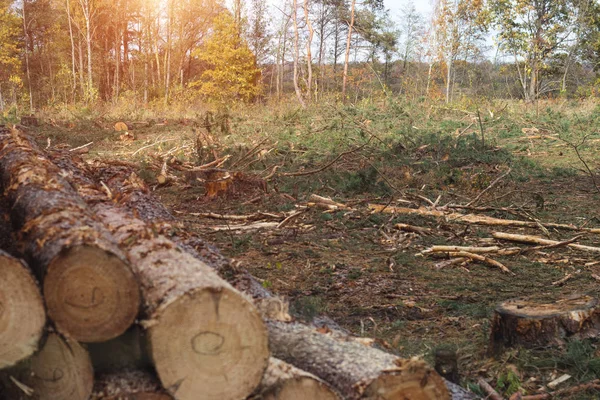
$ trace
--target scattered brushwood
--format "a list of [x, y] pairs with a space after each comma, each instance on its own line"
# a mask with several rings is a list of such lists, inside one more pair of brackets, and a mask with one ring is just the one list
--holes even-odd
[[4, 252], [0, 248], [0, 369], [12, 366], [18, 362], [30, 356], [38, 347], [38, 343], [42, 335], [46, 320], [46, 315], [42, 297], [37, 283], [28, 268], [24, 263]]
[[124, 256], [109, 233], [95, 218], [92, 212], [63, 177], [58, 169], [28, 136], [19, 130], [0, 127], [0, 180], [10, 207], [12, 225], [17, 233], [22, 252], [43, 286], [43, 292], [49, 316], [60, 330], [65, 332], [75, 339], [88, 342], [107, 340], [124, 332], [134, 321], [140, 304], [138, 284]]
[[550, 303], [540, 303], [520, 299], [506, 301], [497, 306], [493, 318], [490, 345], [490, 353], [496, 353], [508, 347], [521, 346], [528, 348], [542, 347], [552, 345], [564, 346], [566, 339], [596, 337], [600, 334], [600, 309], [598, 300], [589, 296], [569, 298]]
[[40, 349], [31, 357], [8, 369], [0, 371], [0, 396], [12, 400], [88, 400], [92, 392], [94, 374], [92, 364], [89, 355], [85, 349], [75, 341], [51, 331], [41, 342]]

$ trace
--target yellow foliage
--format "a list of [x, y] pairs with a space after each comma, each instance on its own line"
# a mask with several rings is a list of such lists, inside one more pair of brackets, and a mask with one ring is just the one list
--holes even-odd
[[197, 87], [200, 93], [210, 99], [222, 102], [237, 100], [250, 101], [260, 94], [261, 88], [261, 73], [256, 63], [256, 58], [241, 35], [230, 13], [226, 11], [220, 14], [215, 20], [212, 34], [203, 45], [192, 53], [203, 63], [205, 68], [198, 81], [191, 83], [189, 87]]

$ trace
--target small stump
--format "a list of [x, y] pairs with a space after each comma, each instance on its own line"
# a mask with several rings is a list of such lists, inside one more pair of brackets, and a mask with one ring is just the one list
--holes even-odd
[[500, 304], [496, 309], [493, 317], [490, 350], [496, 353], [504, 348], [518, 345], [528, 348], [540, 347], [551, 345], [564, 345], [565, 339], [573, 337], [579, 339], [599, 336], [600, 332], [600, 306], [598, 300], [588, 296], [566, 299], [548, 304], [541, 304], [526, 300], [510, 300]]

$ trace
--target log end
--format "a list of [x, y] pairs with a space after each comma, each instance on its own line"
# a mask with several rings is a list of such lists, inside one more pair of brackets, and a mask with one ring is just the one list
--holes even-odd
[[600, 333], [600, 306], [598, 300], [588, 296], [580, 296], [560, 300], [553, 303], [537, 303], [533, 301], [520, 299], [510, 300], [502, 303], [496, 308], [493, 319], [490, 342], [490, 348], [491, 352], [497, 352], [506, 347], [520, 345], [528, 348], [551, 345], [563, 345], [567, 337], [574, 337], [582, 338], [594, 336]]
[[412, 359], [410, 360], [402, 360], [402, 364], [395, 370], [386, 371], [370, 383], [364, 392], [362, 398], [372, 400], [403, 400], [407, 399], [416, 400], [439, 400], [450, 399], [450, 394], [443, 379], [430, 367], [424, 362], [420, 360]]
[[341, 398], [325, 384], [314, 379], [305, 377], [285, 381], [280, 387], [275, 390], [265, 393], [262, 398], [265, 400], [304, 400], [308, 399], [329, 400], [338, 400]]
[[37, 348], [46, 321], [46, 317], [42, 298], [37, 284], [33, 277], [24, 264], [0, 250], [0, 369], [11, 366], [31, 355]]
[[50, 263], [44, 280], [43, 289], [49, 316], [53, 319], [58, 329], [67, 333], [76, 340], [83, 342], [99, 342], [109, 340], [122, 334], [134, 321], [138, 313], [140, 301], [139, 286], [133, 274], [126, 263], [110, 252], [94, 246], [83, 245], [73, 247], [59, 254]]
[[28, 399], [79, 400], [87, 400], [91, 396], [93, 385], [93, 371], [89, 355], [77, 342], [64, 338], [55, 333], [50, 333], [39, 351], [30, 358], [14, 367], [2, 372], [2, 382], [9, 399]]
[[269, 356], [267, 331], [259, 313], [251, 303], [232, 289], [224, 287], [219, 290], [209, 288], [196, 290], [164, 306], [156, 312], [149, 330], [149, 339], [152, 357], [160, 380], [169, 393], [179, 400], [196, 399], [201, 392], [203, 399], [225, 400], [245, 398], [250, 395], [260, 382], [267, 365]]

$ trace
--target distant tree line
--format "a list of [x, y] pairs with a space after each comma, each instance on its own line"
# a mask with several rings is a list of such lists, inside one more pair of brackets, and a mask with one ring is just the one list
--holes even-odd
[[234, 101], [256, 101], [294, 96], [302, 106], [333, 96], [344, 102], [389, 92], [412, 99], [433, 98], [449, 103], [467, 97], [513, 98], [529, 101], [548, 96], [587, 96], [596, 95], [598, 62], [600, 58], [600, 3], [596, 0], [436, 0], [431, 16], [420, 15], [409, 2], [395, 22], [381, 0], [280, 0], [272, 4], [264, 0], [234, 1], [230, 10], [219, 0], [0, 0], [0, 111], [17, 107], [24, 111], [50, 106], [128, 100], [141, 104], [165, 104], [197, 97], [222, 104]]

